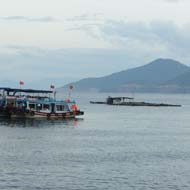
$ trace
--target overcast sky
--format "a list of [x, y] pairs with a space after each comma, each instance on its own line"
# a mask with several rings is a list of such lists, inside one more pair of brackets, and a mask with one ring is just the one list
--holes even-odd
[[176, 59], [190, 66], [190, 55], [189, 51], [190, 47], [190, 0], [87, 0], [4, 0], [0, 0], [0, 61], [1, 71], [0, 80], [1, 86], [16, 86], [19, 80], [25, 81], [27, 87], [42, 87], [46, 88], [52, 82], [57, 86], [61, 86], [69, 82], [86, 77], [102, 76], [107, 74], [145, 64], [157, 58], [163, 57]]

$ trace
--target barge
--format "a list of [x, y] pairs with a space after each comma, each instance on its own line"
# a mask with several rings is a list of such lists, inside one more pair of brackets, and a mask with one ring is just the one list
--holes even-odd
[[142, 106], [163, 107], [181, 107], [181, 105], [173, 104], [157, 103], [141, 102], [134, 101], [134, 98], [128, 97], [113, 97], [109, 96], [106, 100], [107, 101], [90, 101], [91, 104], [103, 104], [119, 106]]

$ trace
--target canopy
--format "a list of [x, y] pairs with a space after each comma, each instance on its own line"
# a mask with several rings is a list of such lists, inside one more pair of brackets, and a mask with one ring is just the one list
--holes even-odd
[[47, 90], [41, 90], [27, 89], [22, 89], [12, 88], [0, 87], [0, 90], [3, 90], [9, 92], [7, 93], [12, 92], [14, 92], [14, 94], [18, 92], [33, 93], [53, 93], [53, 91]]

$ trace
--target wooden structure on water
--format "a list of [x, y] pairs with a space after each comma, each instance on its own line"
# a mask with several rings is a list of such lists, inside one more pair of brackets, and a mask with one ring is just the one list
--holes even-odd
[[91, 104], [104, 104], [118, 106], [144, 106], [161, 107], [181, 107], [181, 105], [173, 104], [157, 103], [142, 102], [138, 102], [134, 101], [134, 98], [128, 97], [110, 97], [110, 96], [106, 99], [107, 100], [103, 102], [99, 101], [90, 101]]

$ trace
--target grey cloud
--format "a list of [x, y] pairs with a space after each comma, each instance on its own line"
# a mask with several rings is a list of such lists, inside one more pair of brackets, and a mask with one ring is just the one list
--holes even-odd
[[0, 17], [1, 20], [14, 21], [18, 21], [33, 22], [54, 22], [58, 21], [58, 19], [50, 16], [42, 17], [35, 17], [19, 16], [7, 16], [5, 17]]
[[181, 3], [186, 1], [188, 0], [161, 0], [166, 2], [169, 3]]
[[105, 22], [101, 24], [96, 24], [92, 26], [85, 25], [85, 24], [77, 28], [72, 28], [78, 30], [82, 30], [92, 37], [106, 42], [111, 44], [114, 49], [121, 51], [125, 51], [128, 58], [126, 61], [129, 60], [132, 62], [135, 60], [136, 64], [144, 62], [147, 62], [153, 59], [161, 57], [167, 57], [179, 60], [185, 63], [189, 63], [190, 61], [189, 48], [190, 50], [190, 25], [188, 24], [181, 26], [179, 26], [174, 23], [170, 21], [154, 21], [149, 23], [139, 22], [132, 22], [109, 20], [105, 21]]
[[164, 0], [164, 1], [173, 3], [181, 1], [179, 0]]
[[67, 22], [71, 24], [64, 30], [71, 31], [85, 31], [90, 34], [96, 36], [94, 32], [92, 31], [95, 30], [97, 28], [98, 28], [104, 23], [105, 19], [103, 18], [103, 14], [99, 13], [95, 13], [97, 14], [84, 14], [65, 19], [66, 23]]
[[102, 20], [102, 18], [103, 14], [99, 13], [95, 13], [97, 14], [90, 14], [92, 15], [88, 14], [84, 14], [76, 16], [69, 18], [66, 19], [66, 21], [78, 22], [85, 21], [98, 21]]
[[56, 21], [64, 22], [62, 21], [71, 22], [89, 22], [89, 21], [91, 22], [103, 20], [101, 18], [102, 13], [101, 15], [101, 13], [97, 13], [97, 14], [88, 15], [90, 14], [84, 14], [68, 18], [64, 19], [56, 18], [51, 16], [37, 17], [21, 16], [16, 15], [12, 16], [8, 16], [0, 17], [1, 20], [12, 21], [18, 21], [35, 22], [58, 22]]
[[[37, 86], [41, 85], [41, 87], [50, 82], [56, 81], [55, 85], [60, 86], [65, 84], [68, 82], [86, 77], [101, 76], [125, 69], [145, 64], [154, 59], [162, 57], [166, 57], [176, 59], [187, 64], [190, 60], [189, 50], [190, 46], [190, 25], [179, 26], [172, 22], [155, 21], [150, 23], [118, 21], [110, 20], [103, 23], [83, 23], [72, 30], [83, 30], [93, 37], [95, 37], [99, 40], [103, 40], [112, 44], [113, 49], [58, 49], [54, 50], [37, 48], [38, 47], [23, 47], [11, 45], [4, 47], [15, 51], [15, 54], [9, 55], [4, 55], [0, 54], [0, 63], [2, 74], [0, 77], [0, 81], [6, 79], [19, 80], [21, 78], [29, 83], [30, 82]], [[10, 76], [6, 77], [9, 72]], [[39, 78], [41, 82], [39, 85]]]
[[155, 46], [157, 52], [158, 48], [163, 49], [166, 51], [177, 51], [174, 53], [185, 54], [189, 50], [190, 46], [190, 25], [185, 25], [180, 27], [172, 22], [155, 21], [148, 24], [140, 22], [135, 22], [113, 21], [111, 20], [106, 22], [103, 26], [99, 28], [102, 33], [104, 39], [113, 43], [117, 44], [122, 47], [133, 48], [145, 47], [146, 45], [147, 51], [153, 51]]
[[103, 25], [101, 24], [100, 24], [96, 23], [98, 24], [94, 23], [90, 23], [88, 24], [80, 24], [72, 26], [66, 29], [68, 31], [72, 31], [76, 30], [83, 31], [81, 30], [85, 31], [88, 31], [97, 27], [101, 27]]

